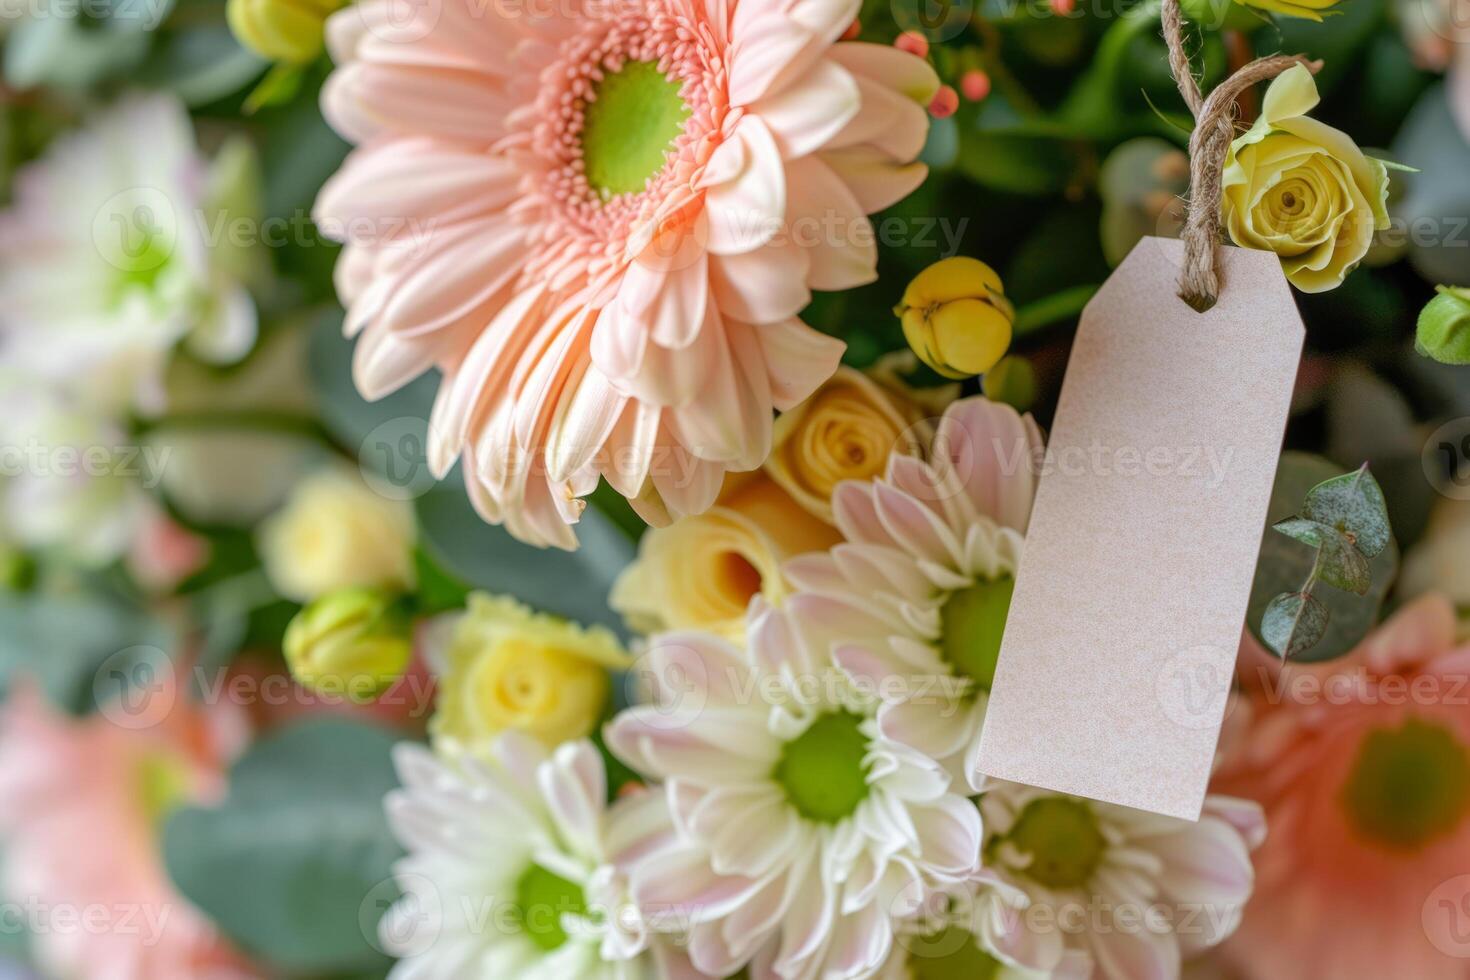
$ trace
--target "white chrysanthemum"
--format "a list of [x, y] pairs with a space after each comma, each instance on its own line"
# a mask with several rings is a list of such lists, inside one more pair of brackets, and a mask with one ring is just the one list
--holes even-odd
[[869, 977], [886, 961], [893, 948], [895, 923], [917, 913], [930, 890], [966, 880], [979, 870], [980, 816], [971, 802], [950, 791], [951, 779], [934, 760], [881, 734], [875, 715], [879, 703], [832, 666], [827, 653], [803, 645], [784, 612], [755, 599], [747, 632], [749, 653], [706, 633], [665, 634], [652, 640], [646, 663], [657, 683], [650, 703], [627, 709], [608, 728], [609, 745], [634, 767], [664, 782], [679, 842], [635, 869], [632, 894], [649, 921], [687, 931], [689, 958], [706, 975], [723, 977], [749, 964], [754, 976], [800, 980]]
[[1093, 964], [1092, 977], [1109, 980], [1168, 980], [1179, 976], [1183, 960], [1226, 939], [1236, 928], [1255, 881], [1250, 851], [1265, 838], [1264, 818], [1257, 804], [1222, 796], [1208, 796], [1201, 820], [1191, 822], [1008, 783], [994, 783], [979, 804], [986, 823], [986, 869], [1027, 893], [1031, 904], [1021, 923], [1030, 934], [1028, 941], [1047, 948], [1087, 952]]
[[1086, 954], [1041, 941], [1022, 924], [1031, 904], [1028, 894], [984, 869], [970, 881], [930, 896], [923, 914], [906, 923], [891, 957], [873, 980], [1088, 980], [1092, 964]]
[[394, 759], [404, 787], [388, 795], [387, 809], [394, 832], [409, 853], [394, 868], [403, 897], [386, 913], [379, 927], [384, 948], [401, 958], [391, 975], [395, 980], [438, 980], [461, 977], [512, 978], [519, 980], [649, 980], [653, 966], [646, 955], [647, 931], [630, 900], [614, 858], [624, 837], [638, 834], [605, 805], [607, 784], [602, 758], [588, 741], [563, 744], [552, 756], [534, 739], [510, 732], [497, 738], [481, 756], [451, 744], [439, 756], [414, 743], [398, 747]]
[[835, 520], [846, 541], [825, 553], [800, 556], [785, 567], [796, 592], [786, 603], [809, 648], [827, 650], [854, 681], [881, 693], [878, 726], [887, 737], [903, 742], [942, 762], [977, 791], [983, 787], [976, 765], [980, 733], [1034, 493], [1042, 442], [1036, 423], [1006, 406], [976, 396], [951, 404], [939, 422], [929, 460], [894, 454], [882, 479], [840, 484], [833, 497]]
[[154, 475], [149, 470], [154, 458], [127, 448], [128, 438], [121, 428], [61, 396], [60, 392], [5, 371], [0, 373], [0, 444], [6, 448], [0, 460], [0, 539], [13, 541], [28, 548], [48, 551], [85, 565], [102, 566], [120, 557], [130, 544], [143, 516], [146, 500], [143, 484]]
[[156, 409], [161, 401], [161, 373], [174, 344], [187, 338], [194, 352], [211, 361], [235, 361], [251, 347], [256, 333], [256, 310], [242, 282], [253, 270], [249, 239], [258, 229], [239, 223], [254, 170], [243, 143], [220, 155], [213, 168], [199, 155], [188, 115], [181, 103], [165, 95], [129, 98], [95, 117], [84, 129], [59, 137], [42, 158], [16, 174], [12, 207], [0, 214], [0, 355], [5, 365], [61, 384], [107, 410]]

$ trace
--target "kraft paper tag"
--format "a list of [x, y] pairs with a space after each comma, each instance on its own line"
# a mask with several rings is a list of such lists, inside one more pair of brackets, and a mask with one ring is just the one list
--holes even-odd
[[1212, 310], [1198, 314], [1175, 295], [1184, 249], [1179, 241], [1145, 237], [1111, 276], [1082, 314], [1042, 470], [983, 731], [979, 769], [990, 776], [1192, 820], [1200, 816], [1226, 705], [1304, 338], [1304, 328], [1275, 255], [1230, 247], [1220, 250], [1221, 295]]

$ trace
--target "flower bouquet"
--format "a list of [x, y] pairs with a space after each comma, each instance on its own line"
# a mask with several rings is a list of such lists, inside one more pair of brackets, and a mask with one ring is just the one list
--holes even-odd
[[[1470, 977], [1470, 61], [1470, 31], [1450, 0], [565, 0], [3, 0], [0, 96], [0, 974], [42, 980], [892, 980]], [[1218, 497], [1237, 447], [1209, 443], [1179, 457], [1125, 430], [1111, 446], [1074, 444], [1078, 381], [1096, 371], [1078, 338], [1175, 317], [1202, 331], [1254, 298], [1230, 271], [1242, 249], [1275, 279], [1307, 338], [1291, 390], [1213, 364], [1231, 429], [1267, 432], [1260, 500], [1244, 502], [1246, 537]], [[1016, 705], [1061, 702], [1099, 747], [1101, 783], [1132, 771], [1106, 748], [1147, 723], [1117, 703], [1077, 696], [1124, 624], [1159, 611], [1227, 626], [1223, 659], [1155, 661], [1141, 683], [1178, 738], [1153, 746], [1161, 759], [1204, 745], [1197, 820], [1134, 807], [1047, 773], [1027, 782], [997, 776], [996, 718], [1029, 746], [1062, 745], [1063, 733]], [[1199, 507], [1154, 522], [1234, 568], [1238, 587], [1208, 611], [1177, 601], [1131, 525], [1057, 524], [1048, 487], [1101, 488], [1122, 473], [1142, 488], [1199, 487]], [[1100, 551], [1099, 597], [1145, 573], [1162, 593], [1085, 618], [1055, 569]], [[1173, 292], [1105, 317], [1101, 301], [1145, 255], [1182, 255]], [[1016, 635], [1021, 609], [1065, 669], [1023, 692]], [[1100, 388], [1111, 405], [1149, 394], [1160, 415], [1185, 414], [1194, 391]], [[1190, 355], [1187, 339], [1128, 355], [1156, 366]]]

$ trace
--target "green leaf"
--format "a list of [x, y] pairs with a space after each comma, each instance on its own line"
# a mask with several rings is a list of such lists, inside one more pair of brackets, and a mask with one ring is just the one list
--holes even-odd
[[1371, 583], [1371, 578], [1366, 560], [1346, 536], [1333, 527], [1303, 518], [1292, 518], [1273, 525], [1275, 531], [1319, 549], [1317, 571], [1321, 580], [1335, 588], [1365, 596]]
[[164, 826], [163, 851], [167, 869], [180, 891], [248, 952], [286, 971], [308, 973], [375, 970], [387, 961], [370, 934], [382, 909], [363, 905], [381, 892], [400, 850], [388, 828], [382, 797], [398, 784], [389, 757], [395, 736], [376, 727], [338, 719], [316, 719], [288, 729], [258, 744], [232, 769], [228, 799], [216, 809], [189, 807], [175, 812]]
[[1381, 553], [1391, 540], [1392, 534], [1382, 490], [1365, 465], [1357, 471], [1322, 482], [1308, 493], [1303, 506], [1303, 516], [1335, 528], [1345, 534], [1365, 557], [1371, 558]]
[[511, 595], [532, 606], [586, 624], [602, 624], [621, 632], [622, 620], [607, 607], [607, 596], [617, 575], [633, 558], [635, 547], [630, 538], [596, 507], [588, 507], [575, 527], [582, 546], [575, 552], [536, 548], [516, 540], [504, 528], [486, 523], [472, 508], [462, 485], [453, 481], [433, 490], [416, 500], [422, 547], [442, 569], [467, 583], [493, 593]]
[[[1280, 593], [1298, 591], [1310, 576], [1317, 561], [1317, 550], [1278, 533], [1271, 525], [1299, 514], [1304, 496], [1314, 486], [1341, 473], [1341, 468], [1320, 457], [1298, 452], [1286, 452], [1281, 458], [1262, 544], [1246, 623], [1255, 637], [1263, 643], [1262, 622], [1267, 605]], [[1398, 544], [1392, 543], [1368, 563], [1372, 581], [1366, 597], [1329, 589], [1316, 596], [1331, 614], [1324, 638], [1299, 659], [1310, 661], [1327, 660], [1342, 656], [1357, 646], [1377, 623], [1384, 599], [1395, 579], [1399, 557]]]
[[1263, 639], [1268, 647], [1284, 659], [1292, 659], [1319, 643], [1326, 633], [1329, 617], [1327, 609], [1318, 599], [1307, 593], [1284, 593], [1272, 600], [1265, 610], [1262, 625]]
[[[64, 595], [0, 593], [0, 691], [6, 688], [21, 674], [37, 680], [53, 704], [78, 715], [94, 711], [98, 694], [123, 694], [114, 686], [99, 686], [98, 675], [105, 665], [122, 666], [115, 658], [137, 649], [140, 659], [161, 659], [176, 646], [176, 638], [167, 626], [126, 603], [100, 594], [78, 592]], [[125, 682], [134, 677], [132, 670], [122, 670], [119, 678]]]

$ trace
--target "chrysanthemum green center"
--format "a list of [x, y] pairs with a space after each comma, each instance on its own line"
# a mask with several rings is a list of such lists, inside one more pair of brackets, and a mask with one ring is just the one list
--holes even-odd
[[588, 184], [604, 198], [642, 191], [650, 178], [663, 169], [674, 140], [680, 135], [691, 111], [680, 96], [680, 85], [666, 77], [652, 61], [631, 61], [616, 72], [606, 75], [596, 87], [595, 98], [586, 106], [580, 145]]
[[579, 885], [533, 863], [517, 882], [513, 910], [514, 922], [528, 939], [543, 951], [550, 952], [564, 945], [568, 937], [562, 925], [562, 918], [564, 914], [580, 915], [586, 912], [587, 906], [584, 891]]
[[143, 238], [142, 242], [132, 242], [109, 259], [117, 266], [117, 274], [113, 286], [116, 300], [120, 301], [135, 291], [150, 293], [156, 289], [170, 263], [173, 247], [165, 233], [150, 226], [142, 231]]
[[908, 975], [910, 980], [995, 980], [1002, 968], [1002, 963], [979, 947], [973, 935], [957, 926], [951, 926], [915, 942], [906, 943], [909, 950]]
[[1060, 797], [1047, 797], [1028, 803], [1005, 839], [1015, 850], [1030, 857], [1030, 863], [1020, 872], [1045, 886], [1056, 889], [1079, 888], [1088, 882], [1102, 861], [1107, 845], [1091, 807], [1083, 801]]
[[782, 786], [792, 806], [805, 818], [819, 823], [836, 823], [852, 815], [869, 793], [866, 764], [867, 738], [860, 730], [861, 717], [847, 712], [835, 712], [821, 716], [801, 735], [786, 744], [773, 774], [775, 781]]
[[978, 582], [949, 596], [941, 611], [942, 623], [941, 652], [946, 661], [960, 674], [973, 680], [979, 689], [988, 692], [993, 684], [1006, 620], [1014, 588], [1014, 579], [1008, 575], [993, 580]]
[[1341, 800], [1352, 824], [1367, 838], [1393, 849], [1416, 849], [1454, 831], [1470, 812], [1470, 755], [1450, 730], [1438, 724], [1410, 719], [1401, 728], [1372, 730], [1363, 740], [1353, 767], [1343, 789]]
[[159, 826], [180, 805], [186, 802], [189, 794], [190, 774], [184, 761], [162, 752], [146, 754], [137, 764], [136, 777], [139, 803], [146, 821], [153, 826]]

